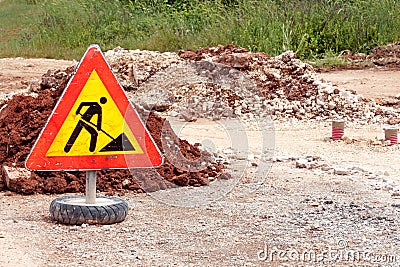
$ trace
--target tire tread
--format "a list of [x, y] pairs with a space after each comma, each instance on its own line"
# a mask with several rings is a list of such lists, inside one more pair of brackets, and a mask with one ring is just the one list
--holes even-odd
[[116, 203], [100, 205], [86, 205], [72, 204], [65, 201], [72, 198], [82, 198], [75, 196], [65, 196], [53, 200], [50, 205], [50, 214], [52, 219], [58, 222], [63, 224], [67, 224], [80, 225], [85, 223], [92, 224], [111, 224], [121, 222], [126, 218], [128, 211], [128, 206], [127, 202], [119, 198], [113, 197], [104, 197], [112, 200]]

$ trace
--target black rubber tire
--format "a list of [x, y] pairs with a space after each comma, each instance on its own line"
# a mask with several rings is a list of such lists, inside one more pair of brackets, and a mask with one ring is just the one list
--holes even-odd
[[51, 218], [59, 223], [72, 225], [91, 224], [111, 224], [121, 222], [126, 218], [128, 211], [128, 205], [126, 201], [116, 197], [110, 197], [100, 196], [96, 197], [96, 204], [85, 204], [85, 196], [64, 196], [53, 200], [50, 206], [50, 210]]

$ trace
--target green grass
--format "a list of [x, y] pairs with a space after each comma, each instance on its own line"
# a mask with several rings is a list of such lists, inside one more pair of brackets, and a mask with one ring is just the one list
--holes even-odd
[[29, 29], [34, 21], [34, 18], [40, 17], [41, 13], [38, 9], [37, 11], [37, 6], [24, 1], [4, 1], [0, 3], [0, 57], [16, 56], [20, 56], [24, 54], [21, 50], [23, 47], [19, 45], [18, 40], [24, 37], [25, 34], [29, 34]]
[[341, 67], [346, 67], [349, 63], [346, 59], [342, 57], [338, 57], [335, 53], [331, 51], [327, 51], [326, 53], [322, 55], [318, 55], [318, 58], [310, 59], [306, 59], [307, 63], [311, 64], [313, 67], [322, 69], [327, 68], [334, 66]]
[[[0, 57], [11, 56], [35, 56], [58, 58], [70, 58], [79, 59], [89, 44], [98, 43], [105, 50], [120, 46], [131, 49], [146, 49], [164, 51], [175, 51], [189, 48], [193, 49], [221, 44], [225, 45], [230, 43], [247, 48], [251, 51], [261, 51], [275, 56], [289, 49], [296, 52], [300, 58], [311, 60], [332, 58], [342, 50], [349, 49], [355, 52], [368, 52], [372, 47], [400, 40], [400, 1], [392, 0], [290, 0], [286, 1], [276, 0], [243, 1], [239, 0], [200, 0], [196, 1], [182, 0], [116, 0], [110, 1], [88, 0], [6, 0], [0, 3], [1, 46]], [[327, 64], [336, 64], [334, 60], [326, 60]]]

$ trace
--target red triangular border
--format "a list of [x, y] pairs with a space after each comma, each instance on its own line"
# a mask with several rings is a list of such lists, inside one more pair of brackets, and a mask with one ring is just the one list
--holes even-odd
[[[137, 112], [128, 99], [125, 92], [112, 71], [98, 45], [91, 45], [86, 51], [77, 68], [75, 73], [69, 82], [41, 133], [31, 151], [25, 163], [26, 168], [30, 170], [46, 170], [50, 171], [69, 170], [121, 169], [149, 167], [156, 167], [162, 165], [163, 161], [162, 155], [139, 116]], [[125, 120], [143, 150], [144, 154], [139, 154], [111, 155], [69, 156], [58, 156], [46, 157], [47, 152], [86, 83], [90, 75], [95, 68], [96, 71]]]

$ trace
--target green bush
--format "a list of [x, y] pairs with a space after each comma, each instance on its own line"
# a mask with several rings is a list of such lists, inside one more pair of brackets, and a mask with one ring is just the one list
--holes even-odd
[[392, 0], [346, 0], [261, 0], [257, 1], [231, 0], [219, 0], [215, 1], [203, 0], [192, 1], [186, 0], [119, 0], [109, 1], [87, 0], [26, 0], [26, 4], [35, 5], [41, 12], [32, 18], [32, 26], [23, 32], [17, 40], [19, 51], [26, 51], [52, 57], [79, 58], [90, 43], [99, 43], [104, 50], [119, 46], [134, 49], [146, 49], [168, 51], [233, 43], [253, 51], [262, 51], [275, 56], [286, 50], [294, 50], [302, 58], [317, 58], [327, 53], [337, 53], [347, 48], [355, 52], [366, 52], [375, 46], [399, 40], [400, 30], [400, 1]]

